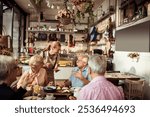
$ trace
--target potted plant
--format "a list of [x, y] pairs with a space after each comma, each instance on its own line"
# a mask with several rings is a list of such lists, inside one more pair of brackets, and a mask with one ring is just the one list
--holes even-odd
[[70, 10], [66, 9], [61, 9], [60, 11], [59, 9], [57, 16], [56, 14], [55, 19], [59, 20], [62, 24], [66, 25], [70, 24], [72, 19], [73, 19], [73, 15]]

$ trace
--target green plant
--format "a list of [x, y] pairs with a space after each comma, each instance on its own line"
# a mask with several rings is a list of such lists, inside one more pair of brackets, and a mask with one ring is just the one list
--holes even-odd
[[128, 56], [129, 57], [133, 59], [134, 58], [138, 58], [140, 56], [139, 53], [129, 53]]
[[75, 5], [77, 10], [76, 15], [79, 19], [82, 18], [80, 17], [85, 18], [85, 14], [86, 12], [89, 16], [90, 17], [94, 17], [93, 10], [94, 2], [93, 4], [92, 0], [71, 0], [71, 2]]

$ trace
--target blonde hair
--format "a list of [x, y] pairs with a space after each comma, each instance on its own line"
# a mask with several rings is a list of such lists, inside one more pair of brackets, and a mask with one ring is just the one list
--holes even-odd
[[43, 50], [46, 51], [50, 50], [52, 44], [56, 44], [57, 45], [61, 48], [61, 43], [58, 41], [53, 41], [52, 43], [48, 44], [48, 46]]
[[30, 65], [34, 62], [36, 62], [38, 64], [44, 64], [44, 60], [43, 57], [37, 54], [33, 56], [32, 56], [29, 61], [29, 65]]

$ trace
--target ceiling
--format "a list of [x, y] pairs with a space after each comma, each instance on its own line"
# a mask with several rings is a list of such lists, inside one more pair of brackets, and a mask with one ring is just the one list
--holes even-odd
[[[36, 0], [15, 0], [16, 3], [25, 11], [30, 14], [31, 18], [31, 20], [33, 20], [37, 19], [37, 17], [42, 11], [44, 19], [51, 20], [55, 20], [55, 16], [58, 12], [59, 9], [63, 9], [64, 7], [64, 0], [42, 0], [40, 7], [34, 2]], [[98, 5], [102, 3], [105, 0], [93, 0], [95, 4], [94, 7], [94, 8], [98, 7]], [[73, 8], [73, 6], [70, 2], [70, 0], [68, 0], [69, 2], [67, 4], [68, 8], [71, 9]]]

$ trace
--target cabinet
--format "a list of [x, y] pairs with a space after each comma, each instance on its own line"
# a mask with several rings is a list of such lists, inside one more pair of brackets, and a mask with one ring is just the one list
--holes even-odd
[[143, 18], [147, 16], [148, 7], [148, 3], [150, 3], [146, 0], [122, 0], [122, 2], [120, 4], [120, 16], [119, 16], [120, 18], [119, 25], [128, 24], [126, 23], [134, 22]]
[[120, 19], [119, 23], [120, 23], [118, 27], [116, 29], [116, 51], [127, 51], [144, 52], [150, 52], [150, 45], [149, 47], [150, 39], [149, 33], [150, 29], [149, 27], [150, 25], [150, 17], [147, 12], [148, 10], [148, 6], [149, 2], [146, 0], [125, 0], [123, 3], [123, 0], [120, 4], [120, 9], [118, 9], [119, 17], [118, 19]]

